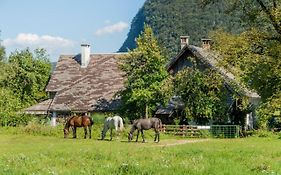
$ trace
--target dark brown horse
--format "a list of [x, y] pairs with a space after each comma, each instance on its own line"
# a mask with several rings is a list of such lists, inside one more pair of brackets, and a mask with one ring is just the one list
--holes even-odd
[[134, 121], [131, 129], [128, 135], [128, 141], [130, 142], [132, 140], [134, 131], [137, 130], [137, 134], [136, 143], [138, 140], [139, 132], [141, 132], [142, 136], [143, 142], [145, 142], [143, 130], [147, 130], [153, 128], [154, 128], [155, 133], [155, 137], [154, 142], [156, 142], [157, 137], [158, 139], [157, 143], [158, 142], [160, 141], [160, 137], [159, 139], [160, 133], [159, 135], [160, 130], [162, 127], [162, 123], [160, 119], [158, 118], [150, 118], [146, 119], [139, 119]]
[[84, 137], [86, 140], [87, 134], [87, 127], [89, 131], [89, 138], [91, 138], [91, 130], [93, 123], [92, 119], [88, 116], [84, 115], [86, 116], [74, 116], [69, 119], [68, 120], [65, 125], [64, 130], [64, 138], [68, 138], [67, 137], [69, 133], [69, 128], [71, 127], [73, 131], [73, 138], [76, 138], [76, 128], [79, 127], [84, 127], [84, 131], [85, 135]]

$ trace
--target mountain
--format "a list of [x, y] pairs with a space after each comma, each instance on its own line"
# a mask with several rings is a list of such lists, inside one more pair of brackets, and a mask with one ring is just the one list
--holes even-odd
[[174, 56], [180, 49], [179, 39], [181, 35], [186, 35], [190, 36], [189, 42], [194, 45], [201, 45], [201, 38], [208, 38], [208, 33], [213, 30], [218, 29], [223, 29], [226, 31], [234, 33], [238, 33], [242, 31], [244, 27], [238, 16], [224, 14], [227, 9], [225, 3], [219, 3], [203, 8], [200, 5], [200, 0], [147, 0], [132, 21], [130, 30], [127, 37], [119, 51], [121, 52], [125, 52], [136, 47], [135, 40], [143, 30], [145, 23], [152, 27], [154, 33], [160, 44], [165, 50], [169, 57]]

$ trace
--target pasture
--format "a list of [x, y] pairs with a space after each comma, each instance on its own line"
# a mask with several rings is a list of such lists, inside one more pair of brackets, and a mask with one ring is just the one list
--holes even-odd
[[0, 128], [0, 174], [200, 174], [204, 175], [208, 174], [212, 174], [216, 175], [221, 174], [243, 174], [247, 175], [266, 174], [281, 174], [281, 140], [277, 137], [252, 137], [236, 139], [186, 139], [160, 135], [160, 143], [153, 143], [154, 132], [146, 132], [147, 143], [135, 142], [127, 143], [126, 132], [118, 139], [114, 138], [113, 141], [104, 141], [98, 140], [100, 133], [99, 128], [95, 131], [91, 140], [87, 139], [83, 139], [83, 133], [82, 129], [78, 130], [78, 139], [63, 139], [62, 125], [53, 131], [47, 132], [44, 137], [42, 133], [35, 134], [28, 131], [23, 132], [16, 128]]

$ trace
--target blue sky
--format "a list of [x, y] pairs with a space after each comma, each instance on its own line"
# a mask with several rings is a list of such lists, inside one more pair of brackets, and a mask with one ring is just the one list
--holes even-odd
[[115, 52], [120, 48], [128, 33], [132, 19], [143, 5], [145, 0], [0, 0], [0, 25], [2, 45], [6, 47], [7, 54], [16, 49], [22, 49], [28, 47], [31, 49], [40, 48], [46, 48], [51, 57], [51, 61], [57, 61], [59, 54], [75, 54], [80, 52], [80, 44], [83, 43], [91, 44], [91, 53], [102, 53]]

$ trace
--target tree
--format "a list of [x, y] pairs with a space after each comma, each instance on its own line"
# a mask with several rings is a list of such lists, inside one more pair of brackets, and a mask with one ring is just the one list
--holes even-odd
[[199, 124], [204, 124], [211, 119], [217, 122], [224, 122], [227, 117], [226, 113], [227, 111], [226, 100], [228, 92], [224, 86], [224, 81], [219, 74], [212, 70], [206, 70], [202, 72], [200, 70], [193, 68], [186, 68], [177, 74], [174, 80], [174, 91], [176, 95], [181, 97], [182, 100], [185, 104], [185, 111], [187, 118], [192, 119]]
[[0, 45], [0, 62], [3, 62], [5, 58], [5, 48], [4, 47]]
[[[0, 63], [1, 62], [3, 62], [5, 58], [5, 48], [1, 45], [1, 41], [2, 41], [0, 37]], [[1, 37], [1, 29], [0, 31], [0, 35]]]
[[22, 115], [18, 112], [22, 109], [35, 103], [47, 97], [45, 91], [45, 87], [49, 79], [50, 73], [50, 63], [48, 57], [44, 49], [38, 49], [33, 52], [31, 52], [27, 49], [20, 51], [16, 51], [9, 56], [8, 62], [0, 62], [1, 69], [0, 70], [0, 125], [5, 126], [15, 126], [21, 124], [26, 124], [29, 119], [27, 116]]
[[[276, 102], [280, 101], [281, 83], [281, 4], [281, 0], [252, 0], [238, 1], [230, 0], [228, 3], [230, 12], [241, 12], [241, 19], [249, 24], [250, 28], [239, 34], [235, 35], [220, 31], [212, 32], [211, 37], [214, 42], [214, 49], [220, 53], [222, 59], [220, 61], [221, 65], [228, 69], [237, 77], [242, 77], [238, 80], [246, 86], [256, 90], [263, 100], [258, 110], [259, 118], [259, 126], [263, 127], [268, 126], [268, 121], [272, 118], [274, 111], [279, 111], [280, 109]], [[220, 2], [220, 0], [202, 0], [206, 4], [211, 4], [215, 2]]]
[[259, 107], [257, 111], [259, 116], [259, 121], [258, 123], [260, 127], [265, 129], [265, 128], [269, 127], [270, 128], [281, 128], [281, 92], [280, 92], [276, 94], [275, 94], [271, 97]]
[[[241, 1], [233, 0], [229, 0], [228, 2], [227, 0], [228, 10], [230, 12], [235, 12], [235, 11], [241, 14], [241, 19], [250, 24], [251, 27], [257, 28], [266, 34], [263, 38], [268, 39], [272, 39], [281, 42], [281, 1], [279, 0], [245, 0]], [[202, 5], [206, 7], [207, 5], [216, 3], [220, 2], [223, 3], [226, 1], [218, 0], [202, 0]]]
[[160, 91], [163, 80], [167, 77], [167, 73], [165, 67], [166, 60], [164, 56], [161, 55], [161, 50], [154, 36], [151, 28], [146, 25], [142, 34], [136, 39], [137, 48], [129, 52], [122, 60], [120, 65], [121, 69], [125, 72], [127, 79], [125, 85], [125, 89], [121, 92], [121, 96], [123, 103], [123, 111], [128, 115], [132, 115], [131, 118], [141, 117], [145, 116], [148, 117], [148, 113], [155, 109], [156, 103], [163, 103], [163, 98]]
[[9, 56], [8, 65], [9, 66], [8, 75], [4, 82], [4, 85], [12, 90], [16, 96], [18, 96], [21, 102], [22, 103], [28, 105], [33, 104], [41, 99], [46, 98], [45, 88], [49, 79], [51, 71], [51, 65], [45, 50], [43, 49], [36, 49], [33, 53], [28, 50], [30, 49], [26, 49], [21, 51], [15, 51]]

